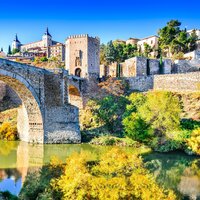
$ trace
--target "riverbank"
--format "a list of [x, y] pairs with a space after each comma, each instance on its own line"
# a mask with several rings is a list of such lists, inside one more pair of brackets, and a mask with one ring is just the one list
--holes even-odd
[[[132, 93], [122, 92], [123, 83], [118, 82], [117, 84], [119, 88], [115, 87], [115, 91], [109, 90], [108, 94], [100, 95], [89, 101], [85, 108], [80, 113], [80, 123], [83, 142], [89, 142], [96, 145], [136, 146], [136, 144], [145, 145], [154, 151], [165, 152], [180, 150], [191, 155], [195, 154], [200, 155], [200, 142], [198, 138], [200, 134], [200, 116], [199, 112], [200, 94], [199, 92], [193, 93], [176, 93], [164, 91], [151, 91], [144, 93]], [[108, 84], [105, 89], [109, 88]]]

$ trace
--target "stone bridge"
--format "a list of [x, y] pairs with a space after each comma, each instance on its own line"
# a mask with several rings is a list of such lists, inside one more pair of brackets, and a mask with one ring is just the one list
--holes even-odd
[[[12, 88], [18, 95], [22, 102], [22, 105], [19, 109], [18, 113], [17, 126], [20, 138], [23, 141], [37, 143], [79, 143], [81, 139], [79, 127], [78, 108], [69, 103], [69, 90], [68, 83], [70, 79], [66, 70], [47, 70], [28, 65], [10, 61], [4, 59], [0, 59], [0, 80], [4, 82]], [[71, 84], [75, 84], [78, 81], [71, 81]], [[78, 89], [80, 92], [80, 87], [75, 85]]]

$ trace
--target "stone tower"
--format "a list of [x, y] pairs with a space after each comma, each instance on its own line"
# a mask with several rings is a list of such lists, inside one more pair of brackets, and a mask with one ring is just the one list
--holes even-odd
[[52, 45], [52, 37], [50, 33], [49, 34], [48, 26], [46, 30], [46, 31], [42, 37], [43, 43], [44, 43], [44, 47], [47, 47]]
[[15, 37], [15, 38], [12, 43], [12, 50], [15, 49], [16, 49], [20, 50], [21, 44], [21, 43], [18, 39], [17, 33]]
[[66, 41], [66, 60], [65, 62], [66, 70], [68, 70], [70, 75], [76, 75], [76, 76], [84, 78], [99, 77], [100, 69], [99, 70], [100, 62], [100, 39], [96, 37], [95, 38], [91, 37], [90, 37], [86, 34], [82, 35], [77, 35], [69, 36]]

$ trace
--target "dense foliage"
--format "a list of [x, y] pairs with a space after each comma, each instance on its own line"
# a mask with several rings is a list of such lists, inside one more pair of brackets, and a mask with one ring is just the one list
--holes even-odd
[[158, 31], [159, 39], [159, 48], [161, 49], [161, 53], [164, 56], [176, 55], [182, 53], [186, 53], [195, 50], [196, 46], [197, 36], [195, 32], [195, 31], [188, 37], [186, 30], [181, 30], [180, 25], [181, 27], [181, 22], [180, 22], [177, 20], [172, 20], [168, 22], [166, 26], [162, 28]]
[[93, 161], [89, 160], [90, 155], [83, 153], [74, 155], [67, 159], [67, 163], [64, 170], [64, 174], [59, 178], [52, 181], [51, 182], [52, 187], [58, 192], [62, 193], [62, 199], [112, 199], [153, 199], [175, 199], [175, 196], [172, 191], [168, 191], [161, 188], [156, 184], [152, 177], [144, 167], [141, 159], [137, 155], [131, 154], [126, 153], [118, 149], [113, 149], [101, 157], [99, 161]]
[[188, 149], [195, 153], [195, 154], [200, 155], [200, 128], [196, 128], [198, 129], [193, 130], [190, 138], [188, 139], [187, 140], [188, 145]]
[[[159, 91], [152, 91], [147, 93], [133, 93], [129, 96], [127, 98], [122, 95], [116, 96], [111, 94], [89, 102], [88, 106], [89, 108], [85, 115], [81, 116], [81, 120], [84, 126], [83, 138], [88, 142], [92, 139], [91, 144], [106, 145], [117, 145], [122, 142], [110, 136], [127, 137], [134, 141], [142, 143], [149, 146], [156, 151], [165, 152], [176, 150], [183, 150], [189, 153], [195, 148], [188, 147], [188, 143], [187, 140], [191, 138], [192, 131], [200, 127], [200, 122], [190, 119], [181, 119], [181, 116], [185, 115], [185, 110], [183, 113], [182, 100], [178, 94], [169, 92]], [[129, 143], [122, 143], [129, 147]], [[195, 154], [198, 151], [194, 150]], [[194, 96], [198, 98], [198, 95]], [[108, 137], [105, 135], [111, 135]]]
[[133, 94], [129, 97], [130, 103], [127, 108], [123, 122], [125, 130], [127, 136], [132, 138], [132, 139], [140, 141], [144, 141], [154, 134], [156, 136], [161, 136], [166, 134], [171, 131], [177, 130], [179, 128], [180, 120], [180, 114], [181, 108], [180, 110], [179, 100], [175, 97], [169, 92], [150, 92], [145, 96], [142, 94]]
[[171, 131], [174, 131], [179, 129], [180, 121], [180, 115], [181, 111], [180, 104], [178, 98], [174, 96], [171, 92], [160, 92], [154, 91], [156, 92], [150, 92], [147, 94], [147, 98], [145, 103], [140, 107], [139, 106], [138, 112], [142, 119], [148, 124], [149, 124], [154, 131], [155, 134], [160, 135], [168, 133]]
[[4, 140], [13, 141], [18, 139], [18, 135], [17, 128], [16, 126], [12, 125], [12, 123], [8, 122], [4, 122], [0, 127], [0, 140]]
[[103, 44], [101, 45], [100, 50], [100, 63], [105, 65], [109, 64], [113, 62], [119, 62], [117, 63], [123, 62], [127, 59], [135, 56], [140, 55], [138, 51], [137, 45], [135, 45], [120, 43], [114, 41], [110, 41], [106, 44], [108, 45]]
[[120, 133], [122, 130], [122, 116], [126, 108], [126, 104], [127, 100], [126, 98], [122, 96], [118, 96], [110, 95], [101, 100], [97, 101], [97, 105], [98, 105], [97, 109], [94, 111], [97, 117], [97, 119], [105, 125], [110, 133], [116, 133], [120, 134]]
[[0, 199], [3, 200], [18, 200], [18, 198], [7, 191], [5, 192], [1, 192], [0, 190]]

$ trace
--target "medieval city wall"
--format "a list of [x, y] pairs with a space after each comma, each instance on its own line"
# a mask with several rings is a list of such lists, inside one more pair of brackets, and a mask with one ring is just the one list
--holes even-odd
[[195, 92], [200, 91], [200, 72], [189, 72], [191, 73], [173, 74], [162, 75], [146, 76], [145, 76], [125, 78], [125, 80], [127, 80], [129, 84], [129, 89], [132, 91], [140, 91], [142, 92], [154, 89], [155, 90], [163, 90], [175, 92], [187, 92], [187, 91], [191, 92]]
[[154, 90], [164, 90], [180, 92], [185, 92], [189, 91], [191, 92], [200, 91], [200, 72], [193, 72], [189, 73], [177, 74], [159, 75], [155, 75], [153, 81], [153, 86]]
[[128, 80], [129, 85], [129, 89], [132, 91], [140, 91], [142, 92], [147, 91], [151, 89], [153, 89], [153, 76], [139, 76], [141, 77], [137, 76], [139, 77], [134, 77], [126, 78], [127, 82]]

